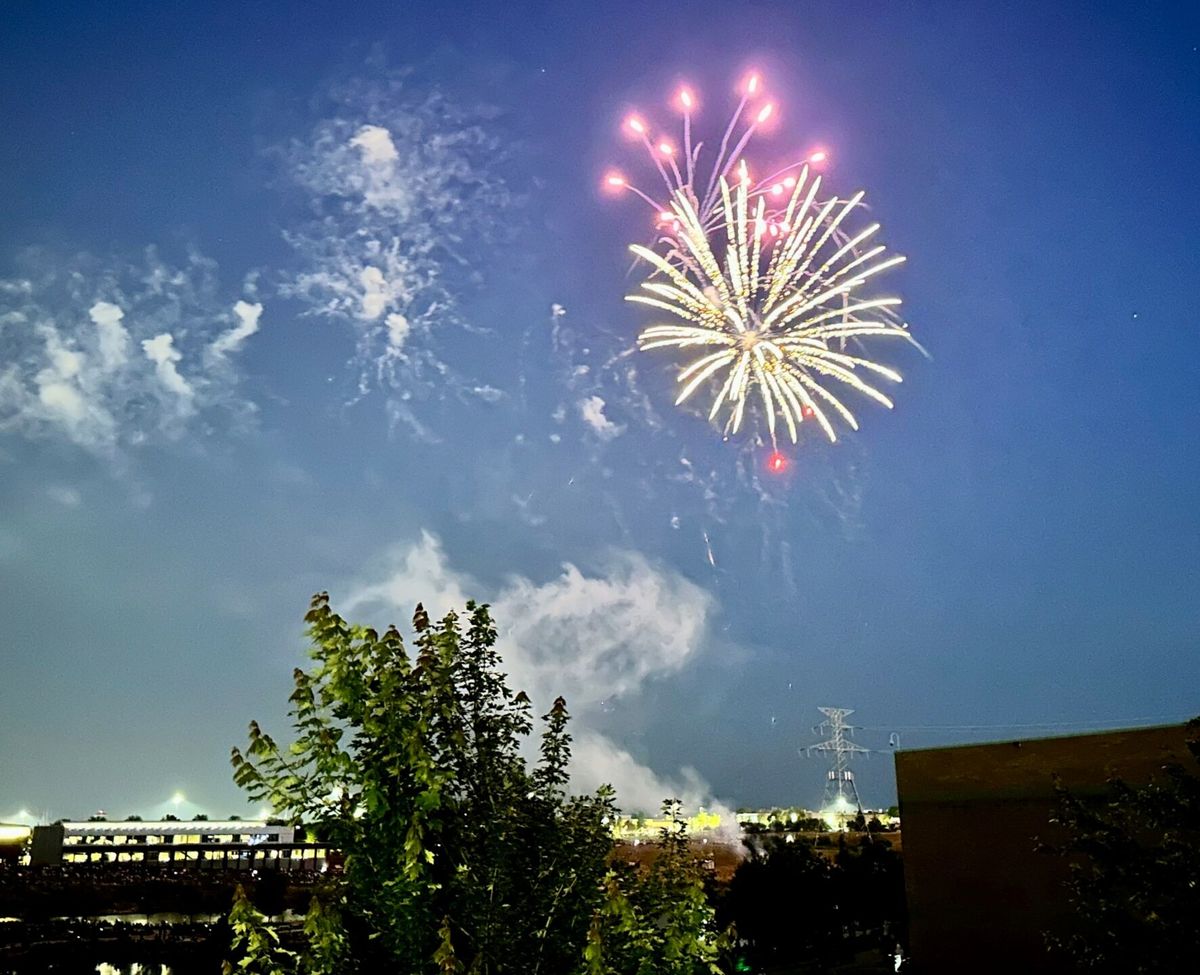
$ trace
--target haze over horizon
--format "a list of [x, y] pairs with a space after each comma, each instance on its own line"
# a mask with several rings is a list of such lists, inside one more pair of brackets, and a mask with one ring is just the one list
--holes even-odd
[[[511, 676], [544, 712], [561, 692], [573, 716], [577, 785], [613, 781], [623, 808], [652, 810], [666, 794], [734, 806], [817, 805], [826, 765], [797, 752], [817, 740], [818, 706], [851, 707], [871, 756], [856, 768], [865, 804], [894, 803], [893, 733], [903, 748], [1185, 719], [1200, 712], [1200, 334], [1195, 309], [1200, 123], [1200, 13], [1194, 5], [883, 3], [630, 4], [482, 4], [469, 16], [440, 4], [35, 4], [11, 10], [0, 47], [0, 501], [0, 813], [123, 817], [167, 808], [177, 791], [210, 816], [254, 813], [233, 784], [226, 757], [253, 718], [283, 741], [291, 668], [307, 664], [302, 618], [312, 592], [329, 590], [335, 610], [362, 623], [407, 626], [417, 601], [439, 615], [471, 598], [492, 603]], [[699, 91], [704, 126], [721, 127], [749, 68], [759, 69], [780, 107], [767, 155], [829, 148], [828, 186], [846, 195], [862, 187], [889, 246], [909, 259], [886, 277], [928, 359], [912, 349], [877, 350], [904, 375], [893, 410], [856, 402], [860, 431], [785, 447], [788, 470], [772, 475], [752, 431], [728, 441], [698, 413], [674, 407], [672, 360], [631, 351], [646, 318], [622, 299], [633, 286], [627, 245], [646, 236], [645, 210], [597, 189], [610, 164], [636, 174], [648, 167], [618, 131], [632, 106], [665, 123], [680, 79]]]

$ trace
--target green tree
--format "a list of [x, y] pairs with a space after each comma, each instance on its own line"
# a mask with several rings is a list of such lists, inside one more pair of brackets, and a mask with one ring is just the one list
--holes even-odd
[[233, 906], [228, 919], [232, 934], [232, 951], [236, 960], [223, 962], [222, 975], [241, 973], [247, 975], [289, 975], [296, 971], [297, 956], [280, 945], [279, 935], [269, 924], [265, 915], [254, 906], [240, 883], [235, 889]]
[[809, 960], [830, 957], [841, 936], [834, 933], [840, 923], [830, 885], [833, 864], [807, 844], [786, 842], [771, 836], [762, 843], [749, 844], [749, 855], [738, 867], [721, 901], [719, 915], [723, 923], [733, 926], [754, 971]]
[[531, 765], [521, 756], [520, 744], [532, 730], [530, 698], [508, 689], [495, 647], [496, 632], [487, 607], [468, 603], [466, 619], [452, 612], [435, 624], [419, 605], [414, 617], [416, 658], [410, 658], [399, 633], [351, 625], [331, 610], [325, 593], [316, 596], [306, 617], [315, 665], [310, 671], [296, 669], [290, 699], [294, 741], [283, 748], [252, 721], [248, 749], [232, 751], [235, 780], [257, 801], [267, 801], [289, 824], [309, 823], [345, 857], [343, 874], [332, 879], [305, 926], [312, 949], [296, 963], [305, 971], [432, 973], [568, 973], [580, 970], [592, 917], [602, 908], [615, 807], [610, 789], [582, 797], [565, 794], [570, 747], [566, 704], [560, 697], [545, 716], [539, 760]]
[[631, 868], [611, 868], [606, 878], [604, 906], [592, 921], [586, 953], [588, 975], [697, 975], [721, 972], [718, 961], [722, 956], [727, 940], [717, 932], [715, 915], [705, 887], [710, 873], [688, 846], [687, 823], [678, 800], [666, 800], [662, 810], [669, 823], [660, 830], [657, 853], [644, 875]]
[[[738, 943], [755, 970], [807, 964], [833, 965], [856, 950], [869, 947], [891, 948], [905, 937], [905, 902], [900, 858], [886, 841], [877, 839], [851, 847], [843, 841], [832, 861], [807, 843], [788, 843], [775, 836], [749, 844], [749, 856], [739, 865], [720, 903], [718, 917], [736, 930]], [[829, 845], [828, 836], [818, 837]]]
[[847, 929], [847, 934], [860, 946], [865, 943], [891, 949], [897, 941], [906, 941], [907, 912], [902, 861], [886, 839], [866, 837], [866, 841], [851, 847], [843, 844], [834, 858], [835, 868], [832, 875], [834, 900], [838, 907], [840, 923]]
[[1194, 972], [1200, 945], [1200, 774], [1200, 718], [1195, 718], [1187, 726], [1188, 765], [1172, 760], [1150, 784], [1135, 788], [1118, 778], [1110, 779], [1108, 793], [1097, 799], [1077, 796], [1057, 781], [1058, 805], [1053, 821], [1066, 833], [1066, 840], [1045, 849], [1070, 859], [1068, 890], [1077, 923], [1074, 932], [1050, 938], [1051, 945], [1072, 965], [1083, 970], [1130, 973]]

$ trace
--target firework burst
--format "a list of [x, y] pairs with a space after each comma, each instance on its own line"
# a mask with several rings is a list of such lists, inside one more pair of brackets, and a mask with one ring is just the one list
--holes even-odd
[[900, 383], [900, 373], [867, 357], [863, 341], [885, 336], [913, 341], [898, 313], [900, 298], [867, 296], [863, 286], [877, 275], [903, 262], [875, 241], [878, 223], [852, 232], [853, 218], [862, 207], [863, 192], [846, 199], [821, 194], [822, 177], [815, 170], [827, 157], [819, 150], [761, 180], [755, 180], [742, 153], [755, 133], [776, 112], [773, 102], [757, 103], [762, 83], [756, 74], [745, 83], [742, 99], [729, 124], [706, 182], [698, 180], [702, 143], [692, 144], [693, 92], [683, 88], [677, 98], [683, 117], [682, 155], [668, 138], [652, 139], [646, 122], [636, 115], [626, 120], [626, 129], [645, 144], [668, 191], [661, 201], [613, 172], [605, 177], [608, 188], [631, 191], [654, 208], [656, 237], [652, 246], [632, 245], [631, 251], [652, 269], [637, 291], [626, 299], [670, 315], [670, 321], [647, 326], [637, 338], [640, 350], [670, 348], [698, 355], [683, 364], [678, 376], [680, 405], [702, 390], [714, 390], [708, 419], [725, 415], [725, 435], [738, 433], [756, 392], [773, 443], [780, 418], [794, 444], [803, 421], [813, 419], [831, 441], [836, 441], [835, 417], [857, 430], [857, 420], [842, 398], [844, 386], [891, 409], [893, 401], [874, 385], [879, 378]]

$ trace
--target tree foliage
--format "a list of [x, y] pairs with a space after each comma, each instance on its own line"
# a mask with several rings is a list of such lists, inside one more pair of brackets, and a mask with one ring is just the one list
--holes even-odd
[[265, 915], [257, 909], [247, 895], [243, 886], [239, 884], [235, 890], [233, 905], [228, 919], [232, 934], [231, 948], [236, 960], [223, 962], [222, 975], [289, 975], [297, 969], [297, 955], [281, 946], [279, 935], [270, 925]]
[[660, 829], [657, 853], [644, 875], [631, 868], [610, 868], [605, 881], [605, 902], [591, 924], [586, 952], [587, 975], [697, 975], [721, 972], [718, 962], [725, 941], [718, 933], [705, 885], [709, 874], [688, 846], [687, 823], [678, 800], [666, 800], [662, 811], [668, 823]]
[[1057, 782], [1058, 803], [1054, 821], [1066, 833], [1065, 841], [1047, 849], [1070, 858], [1068, 890], [1076, 921], [1075, 931], [1049, 939], [1065, 961], [1082, 970], [1130, 973], [1194, 972], [1200, 947], [1200, 774], [1200, 721], [1198, 717], [1187, 724], [1188, 766], [1175, 760], [1165, 765], [1160, 776], [1145, 786], [1133, 787], [1119, 778], [1110, 778], [1108, 792], [1099, 799], [1080, 797]]
[[[667, 917], [668, 940], [708, 931], [691, 889], [692, 875], [673, 850], [645, 887], [616, 881], [608, 865], [615, 808], [611, 789], [576, 797], [566, 794], [571, 741], [565, 702], [560, 697], [543, 719], [539, 758], [529, 764], [519, 750], [533, 728], [530, 698], [508, 688], [495, 646], [497, 633], [487, 607], [468, 602], [464, 619], [453, 613], [434, 623], [420, 605], [414, 614], [415, 656], [410, 657], [399, 632], [351, 625], [334, 613], [324, 592], [314, 598], [306, 618], [315, 665], [294, 671], [291, 707], [294, 741], [284, 748], [252, 721], [247, 750], [232, 749], [235, 781], [293, 824], [307, 823], [344, 856], [343, 872], [322, 895], [321, 910], [305, 924], [312, 950], [295, 962], [299, 971], [561, 975], [582, 971], [586, 943], [592, 957], [616, 943], [603, 972], [690, 972], [694, 969], [627, 967], [624, 946], [636, 943], [633, 920], [650, 927]], [[685, 895], [680, 910], [668, 916], [661, 905], [673, 893]]]
[[900, 858], [885, 841], [865, 842], [852, 847], [842, 842], [832, 859], [805, 842], [785, 842], [774, 837], [751, 846], [749, 856], [739, 865], [720, 905], [719, 917], [736, 930], [738, 941], [755, 970], [802, 962], [830, 964], [856, 949], [875, 947], [889, 950], [904, 939], [906, 911]]

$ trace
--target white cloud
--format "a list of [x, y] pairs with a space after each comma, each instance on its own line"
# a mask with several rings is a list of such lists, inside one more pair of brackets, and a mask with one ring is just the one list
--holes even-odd
[[590, 727], [607, 699], [635, 695], [646, 683], [676, 673], [692, 662], [706, 641], [713, 601], [707, 592], [671, 570], [654, 565], [635, 551], [612, 552], [599, 573], [585, 573], [572, 564], [563, 565], [558, 575], [540, 584], [522, 576], [512, 576], [492, 593], [451, 567], [439, 540], [425, 531], [417, 542], [394, 550], [379, 580], [356, 586], [338, 608], [348, 615], [382, 625], [409, 620], [417, 602], [422, 602], [431, 616], [438, 619], [451, 609], [461, 612], [468, 596], [491, 603], [499, 631], [499, 647], [511, 687], [527, 690], [539, 711], [547, 710], [556, 695], [563, 695], [573, 716], [572, 731], [576, 741], [572, 775], [577, 787], [590, 789], [604, 781], [614, 784], [623, 808], [655, 810], [663, 798], [676, 795], [693, 805], [712, 804], [711, 792], [692, 768], [664, 777], [634, 759], [628, 751]]
[[240, 300], [233, 307], [233, 313], [237, 321], [233, 327], [216, 338], [209, 347], [210, 357], [221, 359], [240, 349], [248, 338], [258, 332], [260, 320], [264, 306], [260, 303], [250, 303]]
[[409, 396], [403, 394], [398, 397], [389, 397], [385, 406], [390, 434], [401, 428], [406, 429], [412, 438], [421, 442], [434, 444], [442, 442], [442, 438], [420, 420], [412, 408]]
[[[361, 301], [361, 317], [370, 320], [378, 319], [388, 306], [391, 297], [389, 293], [389, 286], [381, 270], [374, 266], [366, 266], [360, 273], [359, 277], [363, 291]], [[392, 331], [391, 318], [389, 314], [389, 331]]]
[[78, 391], [68, 384], [55, 380], [52, 373], [48, 370], [39, 374], [38, 382], [40, 402], [69, 425], [77, 426], [83, 423], [89, 411], [87, 405]]
[[174, 348], [174, 339], [170, 333], [162, 333], [150, 339], [142, 340], [141, 344], [147, 358], [155, 364], [155, 370], [159, 380], [165, 388], [183, 400], [190, 400], [194, 392], [177, 370], [176, 364], [182, 360], [182, 354]]
[[47, 382], [51, 382], [56, 378], [66, 381], [74, 381], [80, 374], [85, 360], [83, 356], [74, 350], [67, 347], [57, 333], [49, 330], [45, 333], [46, 341], [46, 351], [50, 366], [44, 372]]
[[127, 351], [129, 340], [129, 334], [121, 324], [125, 313], [117, 306], [105, 301], [97, 301], [88, 312], [96, 326], [99, 336], [99, 348], [103, 367], [106, 372], [112, 372], [125, 364], [128, 358]]
[[641, 812], [650, 815], [657, 814], [664, 799], [675, 798], [682, 800], [686, 809], [693, 810], [702, 807], [712, 810], [716, 804], [709, 785], [693, 767], [685, 766], [673, 775], [661, 775], [637, 760], [627, 751], [604, 736], [588, 730], [574, 736], [572, 745], [573, 761], [571, 778], [573, 788], [580, 792], [589, 792], [604, 784], [620, 783], [617, 797], [619, 806], [628, 813]]
[[396, 163], [399, 159], [399, 154], [387, 129], [379, 126], [371, 125], [364, 125], [349, 143], [360, 150], [365, 163], [372, 166], [386, 166]]
[[407, 318], [403, 314], [395, 312], [388, 315], [387, 320], [388, 333], [387, 340], [390, 347], [397, 350], [402, 348], [408, 336], [410, 328]]
[[66, 507], [78, 507], [82, 501], [82, 497], [79, 491], [75, 488], [63, 485], [52, 485], [47, 487], [45, 493], [52, 500]]
[[581, 400], [577, 405], [582, 419], [597, 435], [601, 440], [610, 441], [624, 432], [625, 426], [616, 424], [607, 418], [604, 412], [606, 404], [603, 398], [597, 395], [592, 395]]
[[538, 584], [522, 576], [511, 576], [497, 592], [481, 594], [472, 579], [451, 569], [439, 539], [425, 531], [417, 543], [395, 551], [383, 580], [357, 586], [346, 603], [348, 611], [400, 613], [407, 620], [419, 600], [435, 617], [462, 606], [470, 595], [490, 601], [500, 626], [505, 663], [513, 677], [541, 706], [562, 693], [575, 710], [589, 710], [607, 699], [637, 690], [646, 680], [681, 670], [704, 642], [712, 602], [708, 592], [674, 572], [653, 565], [637, 552], [611, 552], [601, 573], [588, 575], [568, 562], [552, 580]]
[[[429, 532], [423, 531], [419, 540], [406, 548], [398, 548], [391, 554], [386, 576], [381, 581], [357, 585], [345, 603], [346, 612], [352, 613], [363, 608], [391, 614], [401, 613], [399, 623], [410, 619], [417, 603], [421, 602], [432, 617], [439, 618], [452, 609], [461, 610], [467, 599], [463, 586], [464, 582], [469, 586], [469, 580], [450, 569], [440, 541]], [[387, 623], [398, 622], [389, 617]]]
[[358, 81], [331, 91], [329, 114], [303, 139], [295, 140], [281, 153], [288, 175], [307, 195], [303, 217], [284, 234], [299, 258], [299, 268], [283, 275], [279, 294], [305, 304], [306, 313], [350, 327], [356, 336], [355, 360], [361, 393], [378, 387], [409, 392], [408, 415], [422, 400], [448, 393], [465, 397], [477, 383], [462, 379], [447, 358], [441, 335], [464, 324], [457, 311], [458, 289], [475, 283], [475, 250], [494, 236], [511, 198], [495, 171], [502, 144], [438, 92], [408, 92], [402, 79], [394, 76], [381, 81]]
[[[7, 395], [0, 389], [0, 430], [13, 426], [20, 426], [22, 420], [37, 422], [59, 427], [74, 441], [107, 447], [114, 441], [115, 421], [99, 397], [87, 395], [106, 377], [87, 368], [90, 359], [71, 348], [51, 323], [41, 322], [32, 330], [42, 343], [40, 362], [45, 364], [33, 374], [31, 383], [21, 383], [17, 364], [10, 366], [8, 372]], [[18, 331], [17, 337], [20, 348], [22, 335]]]
[[538, 585], [521, 576], [513, 577], [492, 600], [502, 631], [506, 656], [515, 678], [520, 680], [535, 700], [548, 702], [560, 693], [577, 709], [591, 709], [606, 699], [636, 691], [646, 680], [679, 671], [701, 646], [706, 630], [711, 597], [702, 589], [672, 571], [654, 567], [636, 552], [613, 553], [602, 574], [587, 576], [571, 563], [563, 566], [559, 577]]
[[496, 403], [503, 399], [505, 395], [503, 391], [495, 387], [488, 385], [473, 386], [470, 391], [474, 396], [488, 403]]
[[187, 431], [192, 418], [203, 412], [207, 428], [219, 412], [235, 422], [253, 412], [253, 407], [235, 394], [239, 376], [229, 358], [256, 329], [261, 306], [239, 302], [233, 306], [233, 328], [226, 304], [218, 299], [214, 264], [193, 254], [183, 266], [168, 265], [150, 248], [140, 261], [102, 261], [87, 255], [64, 259], [35, 250], [21, 256], [22, 277], [0, 281], [0, 431], [36, 440], [60, 438], [93, 453], [113, 458], [154, 438], [177, 439]]

